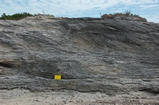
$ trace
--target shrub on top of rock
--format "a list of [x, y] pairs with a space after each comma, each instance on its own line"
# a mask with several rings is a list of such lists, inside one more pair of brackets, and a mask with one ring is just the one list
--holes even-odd
[[25, 13], [18, 13], [11, 15], [6, 15], [4, 12], [2, 15], [0, 18], [0, 19], [7, 20], [19, 20], [24, 18], [28, 16], [34, 16], [32, 14], [24, 12]]
[[125, 11], [124, 13], [120, 13], [108, 14], [104, 14], [100, 17], [103, 18], [111, 18], [122, 17], [120, 18], [124, 17], [128, 17], [137, 18], [135, 20], [146, 22], [148, 21], [144, 18], [139, 16], [140, 15], [133, 14], [129, 11]]

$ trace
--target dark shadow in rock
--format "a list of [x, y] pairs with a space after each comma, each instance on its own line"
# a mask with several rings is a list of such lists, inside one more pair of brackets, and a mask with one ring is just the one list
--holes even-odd
[[13, 67], [13, 64], [5, 62], [0, 62], [0, 66], [4, 67], [9, 68]]
[[147, 92], [152, 94], [157, 95], [159, 94], [159, 89], [155, 88], [145, 88], [138, 91], [142, 91]]

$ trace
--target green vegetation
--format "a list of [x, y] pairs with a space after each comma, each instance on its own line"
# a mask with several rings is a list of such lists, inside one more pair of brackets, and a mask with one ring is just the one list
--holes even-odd
[[[139, 19], [141, 21], [147, 22], [147, 20], [146, 19], [139, 16], [140, 15], [132, 14], [131, 11], [127, 11], [129, 10], [125, 11], [124, 13], [120, 13], [108, 14], [104, 14], [100, 17], [103, 18], [108, 18], [123, 17], [135, 17]], [[25, 13], [18, 13], [11, 15], [7, 15], [4, 13], [1, 15], [0, 20], [19, 20], [29, 16], [34, 16], [32, 14], [24, 12]]]
[[0, 19], [7, 20], [19, 20], [24, 18], [28, 16], [34, 16], [32, 14], [24, 12], [25, 13], [18, 13], [11, 15], [6, 15], [4, 12], [1, 16]]
[[140, 21], [146, 21], [144, 22], [148, 21], [146, 19], [139, 16], [140, 15], [132, 14], [131, 11], [126, 11], [123, 13], [119, 13], [109, 14], [105, 14], [100, 17], [103, 18], [109, 18], [122, 17], [131, 17], [129, 16], [134, 17], [138, 18]]
[[124, 15], [127, 16], [131, 16], [131, 14], [132, 16], [131, 11], [125, 11]]
[[128, 16], [141, 17], [139, 15], [133, 14], [132, 15], [131, 11], [126, 11], [123, 13], [119, 13], [109, 14], [105, 14], [100, 17], [128, 17]]
[[131, 11], [126, 11], [122, 14], [125, 16], [129, 16], [140, 17], [139, 15], [133, 14], [132, 15]]

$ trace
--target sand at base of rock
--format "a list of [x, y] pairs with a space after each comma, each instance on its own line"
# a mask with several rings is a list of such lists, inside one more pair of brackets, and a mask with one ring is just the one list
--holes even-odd
[[69, 90], [54, 91], [42, 92], [30, 92], [29, 90], [19, 89], [15, 89], [11, 90], [0, 90], [0, 105], [107, 105], [107, 104], [111, 105], [117, 104], [115, 105], [128, 104], [148, 104], [157, 105], [159, 102], [159, 95], [154, 95], [149, 93], [141, 92], [132, 92], [128, 94], [122, 94], [114, 96], [108, 96], [107, 94], [98, 92], [87, 93], [83, 93], [75, 91]]

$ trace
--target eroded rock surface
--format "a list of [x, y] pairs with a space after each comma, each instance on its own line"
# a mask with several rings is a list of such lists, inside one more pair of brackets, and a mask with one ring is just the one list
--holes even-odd
[[[139, 21], [116, 18], [112, 19], [108, 18], [104, 19], [80, 18], [76, 19], [66, 19], [54, 18], [40, 17], [38, 18], [30, 17], [18, 21], [0, 20], [0, 89], [10, 89], [21, 88], [28, 89], [32, 91], [61, 90], [61, 89], [74, 90], [81, 92], [103, 92], [109, 95], [114, 96], [118, 94], [126, 94], [132, 91], [138, 92], [136, 91], [148, 92], [155, 95], [159, 95], [159, 24]], [[52, 78], [56, 74], [62, 74], [62, 80], [56, 81]]]

